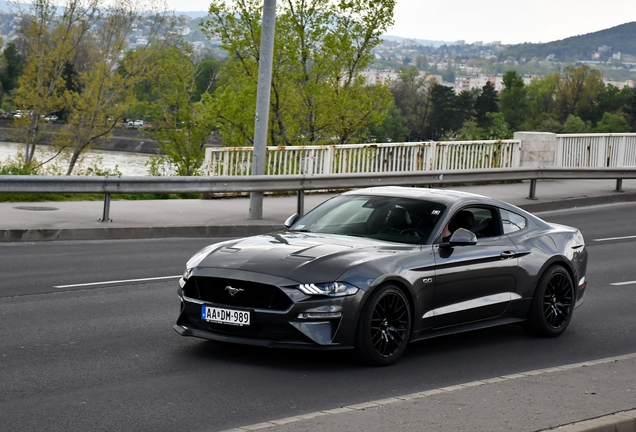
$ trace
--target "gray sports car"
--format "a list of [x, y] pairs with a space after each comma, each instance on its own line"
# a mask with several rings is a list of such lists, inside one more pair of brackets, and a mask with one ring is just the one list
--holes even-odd
[[550, 337], [561, 335], [570, 322], [574, 309], [581, 304], [586, 286], [587, 252], [582, 234], [575, 228], [549, 223], [513, 205], [483, 196], [455, 191], [422, 188], [378, 187], [347, 192], [326, 201], [304, 216], [293, 215], [285, 223], [286, 231], [217, 243], [202, 249], [188, 261], [178, 289], [182, 307], [175, 328], [179, 334], [221, 341], [276, 347], [327, 349], [355, 349], [359, 357], [370, 364], [386, 365], [395, 361], [404, 353], [408, 342], [501, 324], [522, 323], [533, 334]]

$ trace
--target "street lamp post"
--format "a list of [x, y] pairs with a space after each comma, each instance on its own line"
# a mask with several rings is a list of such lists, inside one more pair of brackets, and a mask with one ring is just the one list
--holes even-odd
[[[264, 0], [259, 61], [259, 70], [254, 134], [252, 175], [265, 175], [266, 152], [269, 118], [269, 112], [273, 58], [276, 10], [276, 0]], [[263, 192], [251, 192], [250, 199], [249, 218], [262, 219]]]

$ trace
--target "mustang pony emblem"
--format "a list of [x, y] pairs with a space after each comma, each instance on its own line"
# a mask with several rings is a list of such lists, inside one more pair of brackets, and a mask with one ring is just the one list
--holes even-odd
[[226, 286], [224, 291], [228, 291], [229, 295], [233, 297], [238, 293], [244, 291], [244, 289], [240, 288], [235, 288], [231, 286]]

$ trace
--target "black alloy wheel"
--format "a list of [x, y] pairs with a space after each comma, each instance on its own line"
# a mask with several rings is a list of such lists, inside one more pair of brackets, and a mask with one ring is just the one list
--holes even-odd
[[571, 319], [574, 305], [574, 287], [569, 273], [562, 266], [553, 266], [548, 269], [541, 278], [534, 296], [528, 322], [529, 330], [533, 333], [542, 336], [552, 337], [560, 335], [567, 327]]
[[572, 282], [562, 273], [557, 273], [551, 277], [544, 292], [543, 305], [543, 309], [546, 322], [552, 329], [558, 329], [566, 323], [569, 319], [573, 305], [572, 298]]
[[362, 360], [372, 365], [388, 365], [396, 361], [403, 353], [409, 340], [411, 328], [411, 314], [409, 302], [403, 292], [394, 286], [387, 285], [377, 289], [367, 303], [358, 326], [356, 349]]

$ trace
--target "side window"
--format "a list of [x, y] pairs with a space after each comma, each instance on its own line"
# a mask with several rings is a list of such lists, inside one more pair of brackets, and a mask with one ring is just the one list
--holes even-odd
[[468, 208], [465, 208], [456, 213], [451, 220], [448, 227], [451, 233], [455, 231], [459, 228], [463, 228], [473, 232], [479, 238], [490, 237], [500, 235], [499, 231], [497, 219], [495, 215], [494, 209], [483, 207], [472, 207]]
[[514, 232], [521, 230], [525, 228], [527, 223], [526, 219], [522, 216], [513, 212], [502, 209], [500, 210], [503, 224], [504, 233], [506, 234]]

